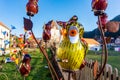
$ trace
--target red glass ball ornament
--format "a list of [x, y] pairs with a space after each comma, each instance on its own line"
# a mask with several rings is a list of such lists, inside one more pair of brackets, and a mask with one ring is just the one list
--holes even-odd
[[108, 18], [107, 14], [103, 14], [101, 17], [101, 22], [103, 26], [105, 26], [107, 22], [107, 18]]
[[43, 40], [46, 42], [51, 39], [51, 34], [49, 30], [47, 31], [48, 30], [44, 30], [43, 33]]
[[51, 31], [50, 33], [51, 29], [51, 25], [52, 24], [49, 23], [45, 24], [42, 37], [43, 37], [43, 39], [45, 42], [51, 39]]
[[23, 57], [23, 58], [22, 62], [28, 64], [30, 64], [31, 58], [31, 56], [29, 54], [25, 54]]
[[64, 28], [66, 28], [67, 24], [67, 22], [60, 21], [56, 21], [58, 25]]
[[33, 16], [38, 13], [38, 3], [37, 5], [38, 0], [29, 0], [29, 1], [26, 6], [27, 15], [29, 16]]
[[92, 0], [91, 6], [92, 4], [92, 10], [94, 11], [95, 15], [98, 15], [103, 14], [107, 7], [108, 3], [108, 1], [106, 0]]
[[38, 2], [38, 0], [28, 0], [32, 2], [34, 2], [32, 1]]
[[23, 64], [23, 62], [20, 66], [19, 70], [22, 76], [28, 76], [31, 68], [29, 64]]
[[95, 10], [105, 10], [106, 9], [108, 4], [107, 0], [92, 0], [92, 9]]
[[31, 68], [30, 64], [31, 58], [32, 57], [28, 54], [25, 54], [23, 57], [22, 63], [21, 64], [19, 70], [22, 76], [28, 76], [30, 72]]
[[110, 32], [115, 33], [119, 31], [120, 22], [112, 21], [110, 21], [106, 23], [106, 27], [108, 32]]
[[49, 23], [45, 25], [44, 29], [47, 30], [51, 30], [51, 23], [50, 25]]
[[[107, 19], [108, 17], [106, 13], [104, 13], [104, 14], [100, 16], [101, 23], [104, 28], [105, 26], [108, 21]], [[98, 25], [98, 22], [97, 23]]]

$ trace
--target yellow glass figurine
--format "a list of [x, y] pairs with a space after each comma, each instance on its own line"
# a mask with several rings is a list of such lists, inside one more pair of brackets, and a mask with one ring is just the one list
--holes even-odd
[[62, 26], [62, 28], [65, 28], [61, 30], [66, 30], [61, 32], [66, 32], [62, 35], [63, 37], [63, 38], [57, 50], [56, 54], [57, 58], [60, 62], [59, 62], [61, 67], [64, 69], [69, 70], [75, 71], [80, 69], [81, 66], [84, 61], [84, 59], [88, 49], [88, 47], [86, 43], [83, 39], [82, 37], [84, 32], [84, 30], [83, 26], [79, 23], [76, 21], [78, 20], [77, 16], [73, 16], [66, 24], [66, 25]]

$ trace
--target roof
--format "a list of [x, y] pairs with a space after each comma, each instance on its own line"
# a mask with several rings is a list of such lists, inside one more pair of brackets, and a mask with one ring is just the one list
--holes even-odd
[[6, 26], [1, 22], [0, 21], [0, 25], [9, 30], [11, 29]]
[[93, 44], [97, 45], [101, 44], [99, 42], [94, 39], [90, 38], [84, 38], [84, 39], [88, 44], [89, 45], [93, 45]]
[[56, 21], [52, 20], [49, 21], [49, 22], [44, 25], [44, 26], [51, 25], [51, 28], [56, 27], [57, 30], [58, 28]]

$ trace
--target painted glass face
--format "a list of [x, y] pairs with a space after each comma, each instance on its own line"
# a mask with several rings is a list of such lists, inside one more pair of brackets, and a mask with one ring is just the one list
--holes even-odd
[[79, 31], [77, 27], [75, 26], [71, 26], [69, 29], [69, 34], [68, 32], [69, 38], [71, 43], [77, 43], [79, 38]]

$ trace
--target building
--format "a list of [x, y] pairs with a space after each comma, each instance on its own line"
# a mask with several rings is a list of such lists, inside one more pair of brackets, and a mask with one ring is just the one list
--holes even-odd
[[10, 29], [1, 22], [0, 23], [0, 48], [6, 48], [4, 47], [9, 48], [9, 44], [8, 43], [5, 47], [5, 41], [10, 41]]
[[90, 38], [84, 38], [84, 39], [88, 44], [88, 46], [89, 50], [98, 51], [99, 51], [101, 47], [100, 48], [100, 43], [94, 39]]
[[51, 41], [53, 41], [57, 43], [59, 43], [60, 39], [60, 31], [56, 22], [57, 21], [52, 21], [54, 20], [50, 21], [51, 27]]
[[120, 35], [117, 39], [116, 37], [114, 48], [115, 51], [120, 51]]
[[115, 44], [120, 45], [120, 35], [117, 39], [116, 37]]
[[[56, 45], [57, 46], [57, 44], [59, 44], [61, 35], [60, 35], [60, 29], [59, 28], [60, 28], [56, 22], [56, 21], [52, 20], [47, 23], [43, 26], [44, 31], [46, 31], [46, 33], [43, 33], [43, 35], [44, 35], [43, 38], [44, 39], [44, 36], [46, 36], [46, 39], [49, 39], [47, 40], [46, 45], [47, 47], [50, 47], [51, 45]], [[50, 37], [50, 38], [47, 38]], [[50, 28], [48, 29], [48, 28]], [[49, 34], [49, 36], [48, 35]], [[49, 25], [49, 26], [48, 25]], [[47, 36], [48, 36], [48, 37]]]

